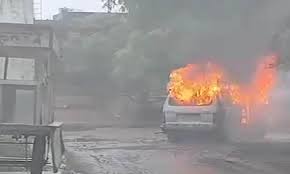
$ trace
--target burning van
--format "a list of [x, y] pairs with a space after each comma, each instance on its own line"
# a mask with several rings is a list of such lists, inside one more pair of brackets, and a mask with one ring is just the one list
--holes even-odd
[[265, 121], [269, 114], [265, 112], [269, 104], [269, 96], [276, 83], [276, 69], [278, 58], [275, 54], [263, 57], [258, 63], [249, 83], [243, 84], [239, 84], [225, 76], [224, 71], [216, 65], [209, 63], [202, 65], [198, 65], [190, 64], [184, 67], [174, 70], [170, 75], [170, 79], [167, 90], [168, 96], [164, 104], [163, 109], [164, 118], [161, 127], [164, 132], [168, 135], [169, 139], [174, 139], [178, 138], [177, 133], [181, 131], [196, 130], [209, 130], [228, 138], [234, 136], [230, 135], [234, 132], [236, 137], [247, 137], [248, 134], [254, 137], [263, 137], [266, 129]]
[[161, 127], [163, 131], [167, 134], [169, 139], [172, 140], [176, 139], [179, 132], [188, 131], [197, 131], [201, 130], [208, 131], [212, 131], [217, 130], [222, 127], [225, 112], [221, 102], [222, 88], [222, 80], [223, 74], [218, 67], [209, 63], [203, 66], [195, 65], [191, 64], [179, 69], [173, 71], [170, 76], [170, 81], [168, 85], [168, 96], [164, 104], [163, 109], [164, 118]]

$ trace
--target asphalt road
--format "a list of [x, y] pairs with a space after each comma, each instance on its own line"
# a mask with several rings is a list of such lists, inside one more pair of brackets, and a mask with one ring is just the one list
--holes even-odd
[[284, 174], [288, 174], [290, 170], [290, 145], [287, 141], [283, 142], [270, 141], [261, 143], [245, 144], [231, 144], [219, 142], [213, 139], [194, 136], [188, 138], [188, 140], [177, 144], [169, 143], [164, 135], [160, 133], [159, 129], [145, 128], [99, 128], [91, 131], [73, 132], [66, 132], [65, 137], [67, 152], [67, 164], [66, 169], [67, 173], [94, 174], [191, 174]]

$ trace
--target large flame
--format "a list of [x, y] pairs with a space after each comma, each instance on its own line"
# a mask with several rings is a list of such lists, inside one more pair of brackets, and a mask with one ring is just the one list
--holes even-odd
[[246, 107], [254, 105], [267, 104], [270, 92], [274, 87], [276, 80], [276, 72], [277, 56], [271, 55], [272, 56], [267, 56], [258, 64], [255, 75], [253, 79], [252, 83], [241, 86], [241, 85], [229, 83], [221, 83], [225, 82], [224, 75], [223, 71], [215, 65], [209, 63], [205, 66], [199, 66], [194, 64], [190, 64], [186, 66], [173, 71], [170, 75], [170, 81], [168, 85], [168, 90], [170, 97], [174, 99], [175, 102], [182, 105], [207, 105], [211, 103], [220, 95], [222, 91], [226, 92], [234, 104], [237, 104]]
[[170, 95], [178, 104], [187, 105], [207, 105], [213, 102], [222, 89], [221, 82], [220, 84], [223, 74], [218, 67], [210, 63], [204, 66], [201, 66], [190, 64], [182, 68], [173, 71], [170, 75], [170, 81], [168, 85], [168, 91]]
[[261, 63], [259, 65], [256, 74], [253, 86], [255, 94], [255, 98], [258, 100], [255, 102], [264, 104], [268, 103], [270, 91], [271, 92], [275, 86], [277, 78], [277, 74], [276, 67], [278, 62], [276, 61], [278, 60], [277, 56], [273, 55], [271, 56], [265, 57]]
[[234, 104], [238, 104], [242, 106], [268, 104], [269, 96], [276, 83], [276, 75], [277, 56], [273, 55], [269, 56], [267, 56], [258, 64], [255, 75], [251, 84], [242, 87], [238, 85], [234, 84], [229, 84], [230, 88], [229, 88], [228, 92], [230, 95]]

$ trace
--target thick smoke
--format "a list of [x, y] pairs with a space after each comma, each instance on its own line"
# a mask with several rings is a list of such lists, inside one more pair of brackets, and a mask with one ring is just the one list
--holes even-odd
[[223, 21], [204, 35], [198, 37], [198, 50], [203, 57], [214, 57], [214, 61], [225, 67], [233, 80], [247, 83], [251, 79], [256, 67], [258, 59], [268, 54], [272, 53], [272, 40], [274, 35], [278, 33], [285, 24], [290, 15], [288, 8], [290, 4], [290, 1], [280, 0], [270, 1], [272, 0], [255, 0], [253, 1], [245, 1], [243, 8], [245, 10], [238, 16], [234, 16], [232, 21], [229, 20], [222, 23]]

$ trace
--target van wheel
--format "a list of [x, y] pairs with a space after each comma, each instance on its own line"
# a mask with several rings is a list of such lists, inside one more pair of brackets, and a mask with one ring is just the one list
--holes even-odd
[[248, 131], [247, 137], [252, 140], [263, 140], [266, 133], [266, 129], [264, 124], [262, 123], [258, 124], [256, 124], [253, 128], [252, 127], [250, 131]]

